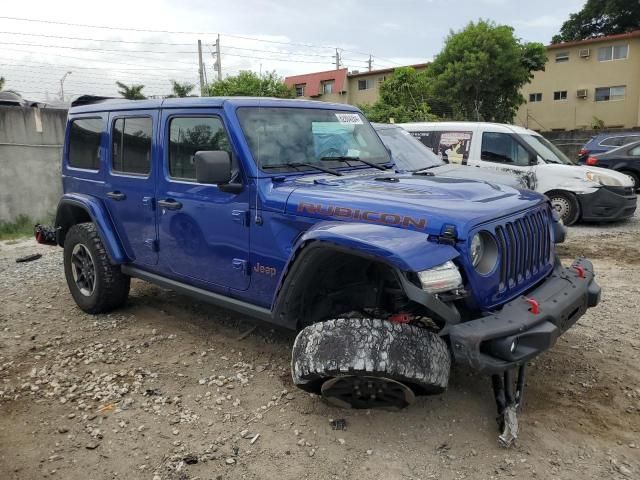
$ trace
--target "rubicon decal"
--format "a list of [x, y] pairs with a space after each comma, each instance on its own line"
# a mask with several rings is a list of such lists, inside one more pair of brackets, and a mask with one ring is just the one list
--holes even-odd
[[369, 210], [354, 209], [347, 207], [299, 202], [297, 209], [297, 213], [305, 213], [317, 216], [324, 216], [341, 218], [345, 218], [380, 224], [398, 226], [420, 230], [426, 229], [427, 223], [426, 219], [422, 218], [417, 218], [391, 213], [378, 212]]

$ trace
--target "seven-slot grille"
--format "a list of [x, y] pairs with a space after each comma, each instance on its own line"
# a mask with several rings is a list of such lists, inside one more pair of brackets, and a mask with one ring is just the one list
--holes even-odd
[[549, 264], [551, 252], [550, 213], [546, 208], [528, 213], [521, 217], [494, 228], [500, 254], [500, 280], [499, 291], [510, 289], [527, 280]]

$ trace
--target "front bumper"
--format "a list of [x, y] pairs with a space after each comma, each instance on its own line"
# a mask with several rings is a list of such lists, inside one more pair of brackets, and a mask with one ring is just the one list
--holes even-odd
[[636, 209], [637, 197], [632, 187], [616, 187], [602, 186], [593, 193], [577, 195], [582, 213], [581, 218], [584, 221], [613, 221], [625, 219], [633, 216]]
[[[504, 305], [501, 311], [489, 316], [459, 324], [450, 327], [449, 334], [454, 360], [481, 372], [494, 374], [513, 368], [534, 357], [553, 346], [559, 336], [572, 326], [589, 308], [599, 304], [601, 289], [594, 279], [593, 265], [590, 261], [581, 258], [575, 261], [570, 268], [564, 268], [558, 261], [551, 276], [536, 288]], [[533, 308], [528, 299], [535, 300], [539, 307], [539, 313], [532, 312]], [[511, 349], [515, 341], [515, 349]]]

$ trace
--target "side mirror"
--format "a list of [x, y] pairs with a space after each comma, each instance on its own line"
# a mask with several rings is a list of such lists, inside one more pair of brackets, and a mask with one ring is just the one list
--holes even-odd
[[232, 177], [231, 158], [227, 151], [217, 150], [215, 151], [199, 151], [195, 153], [196, 182], [204, 184], [224, 185], [229, 183]]

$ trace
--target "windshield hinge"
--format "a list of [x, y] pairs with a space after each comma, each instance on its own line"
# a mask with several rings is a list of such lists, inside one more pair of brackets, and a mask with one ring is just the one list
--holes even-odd
[[442, 230], [441, 234], [438, 238], [438, 243], [440, 244], [455, 245], [457, 240], [457, 231], [455, 225], [445, 225]]

